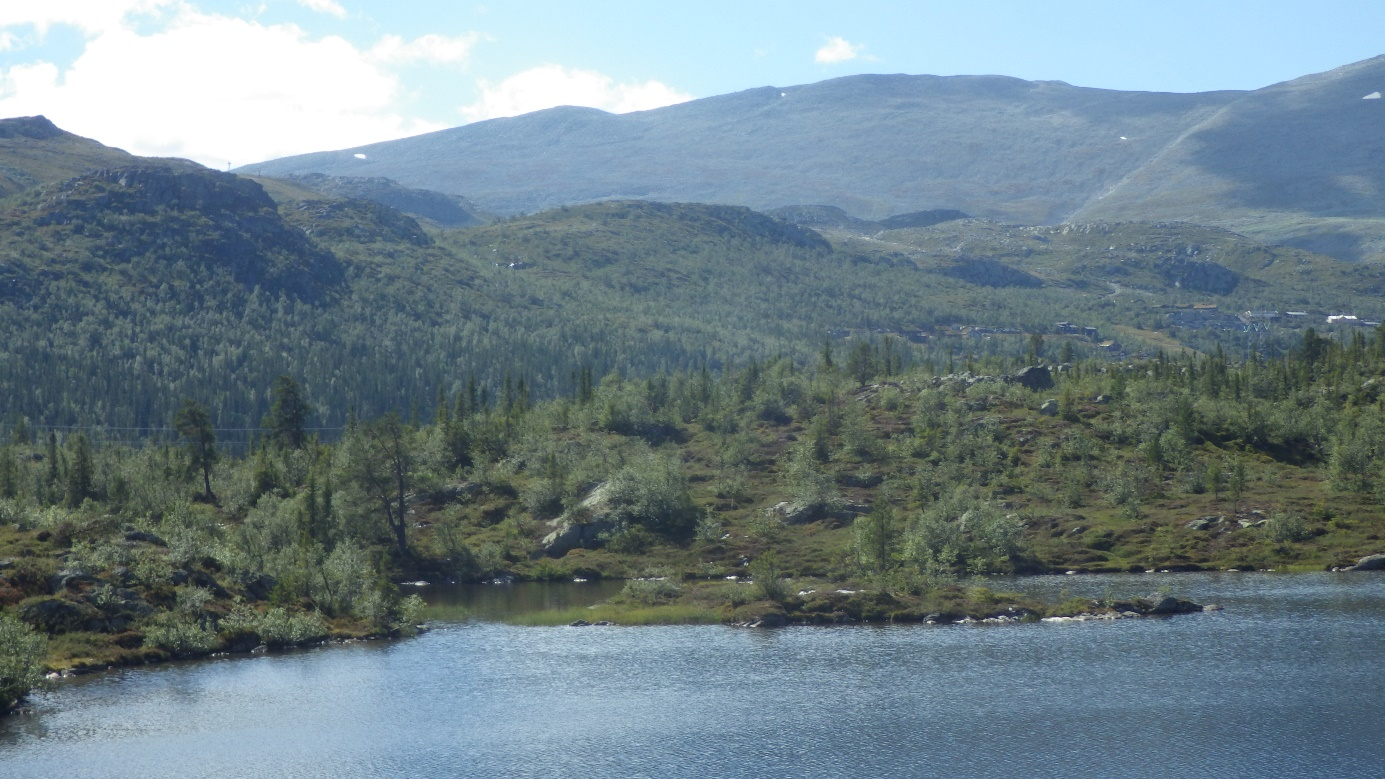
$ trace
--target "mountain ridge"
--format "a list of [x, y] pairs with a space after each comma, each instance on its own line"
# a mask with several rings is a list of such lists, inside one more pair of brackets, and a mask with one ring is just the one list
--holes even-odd
[[760, 87], [619, 116], [591, 108], [559, 107], [346, 150], [319, 152], [246, 166], [245, 172], [277, 176], [308, 173], [347, 176], [385, 176], [407, 186], [466, 196], [487, 210], [506, 216], [608, 198], [740, 204], [763, 212], [809, 202], [839, 208], [852, 217], [873, 221], [895, 214], [945, 208], [1017, 224], [1143, 220], [1184, 221], [1228, 227], [1262, 240], [1323, 252], [1348, 260], [1385, 259], [1385, 126], [1380, 120], [1385, 101], [1361, 99], [1385, 87], [1384, 56], [1256, 89], [1195, 93], [1127, 92], [1000, 76], [857, 75], [789, 87]]

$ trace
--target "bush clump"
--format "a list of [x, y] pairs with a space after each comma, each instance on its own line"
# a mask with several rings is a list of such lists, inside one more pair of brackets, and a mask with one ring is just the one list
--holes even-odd
[[0, 713], [7, 711], [24, 699], [27, 694], [42, 683], [45, 657], [47, 653], [47, 638], [16, 618], [7, 615], [0, 617]]

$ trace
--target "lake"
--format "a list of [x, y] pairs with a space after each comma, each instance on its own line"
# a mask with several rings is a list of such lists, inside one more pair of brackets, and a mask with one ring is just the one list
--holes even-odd
[[[768, 631], [722, 627], [514, 627], [482, 620], [443, 622], [419, 638], [119, 671], [68, 681], [35, 698], [35, 714], [0, 720], [1, 777], [1089, 777], [1159, 776], [1290, 777], [1370, 774], [1385, 764], [1385, 575], [1260, 573], [1042, 577], [992, 583], [1056, 598], [1063, 595], [1146, 594], [1166, 586], [1177, 596], [1225, 605], [1224, 611], [1156, 619], [998, 626], [792, 627]], [[605, 585], [424, 588], [445, 617], [461, 602], [482, 615], [541, 604], [564, 606], [602, 598]]]

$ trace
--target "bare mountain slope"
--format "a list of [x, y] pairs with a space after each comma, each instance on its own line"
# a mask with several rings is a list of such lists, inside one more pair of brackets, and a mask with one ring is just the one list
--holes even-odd
[[993, 76], [954, 77], [875, 75], [847, 77], [799, 87], [765, 87], [634, 114], [614, 115], [588, 108], [557, 108], [344, 151], [317, 153], [247, 166], [242, 172], [278, 176], [316, 172], [339, 176], [384, 176], [408, 186], [466, 195], [483, 208], [507, 215], [576, 202], [621, 198], [728, 203], [765, 210], [804, 202], [835, 205], [863, 219], [947, 206], [985, 217], [1033, 223], [1057, 222], [1149, 161], [1189, 127], [1213, 116], [1242, 93], [1177, 94], [1120, 92]]

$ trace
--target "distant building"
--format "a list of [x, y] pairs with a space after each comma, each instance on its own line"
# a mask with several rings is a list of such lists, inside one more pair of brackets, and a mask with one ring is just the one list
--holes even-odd
[[1351, 325], [1356, 325], [1359, 321], [1357, 315], [1349, 315], [1340, 314], [1336, 315], [1328, 315], [1325, 322], [1330, 325], [1340, 324]]

